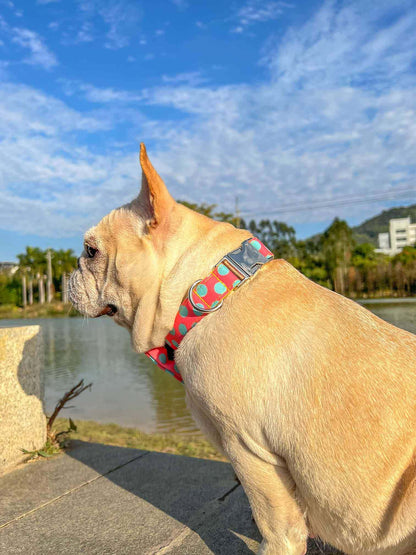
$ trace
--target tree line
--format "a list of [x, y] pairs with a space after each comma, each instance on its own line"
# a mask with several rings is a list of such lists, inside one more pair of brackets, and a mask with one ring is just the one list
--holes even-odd
[[341, 294], [354, 298], [392, 296], [410, 296], [416, 294], [416, 249], [413, 245], [405, 247], [402, 252], [392, 257], [378, 252], [373, 244], [357, 242], [351, 229], [345, 221], [335, 218], [329, 227], [321, 234], [305, 240], [297, 240], [294, 228], [282, 222], [267, 219], [246, 221], [231, 214], [216, 211], [216, 205], [181, 203], [203, 214], [218, 220], [229, 222], [238, 227], [245, 228], [267, 245], [277, 258], [284, 258], [310, 279]]
[[[68, 276], [76, 266], [77, 258], [72, 249], [63, 250], [43, 249], [27, 246], [25, 252], [18, 255], [17, 271], [13, 273], [7, 272], [0, 273], [0, 304], [7, 304], [19, 306], [26, 304], [40, 303], [50, 300], [67, 300], [67, 288]], [[50, 256], [50, 262], [48, 268], [48, 260]]]
[[[321, 234], [305, 240], [297, 240], [294, 228], [282, 222], [267, 219], [246, 221], [232, 214], [216, 211], [216, 205], [204, 204], [200, 205], [179, 201], [185, 205], [207, 216], [247, 229], [267, 245], [277, 258], [284, 258], [310, 279], [341, 294], [354, 298], [389, 296], [408, 296], [416, 294], [416, 248], [411, 246], [403, 248], [402, 252], [392, 257], [376, 252], [374, 245], [367, 243], [358, 243], [354, 238], [352, 230], [345, 221], [336, 218], [328, 228]], [[76, 266], [77, 260], [73, 250], [41, 249], [27, 246], [26, 252], [18, 255], [18, 271], [11, 275], [0, 272], [0, 304], [8, 304], [22, 306], [24, 297], [29, 302], [42, 302], [42, 289], [47, 285], [50, 289], [50, 298], [65, 301], [68, 275]], [[50, 256], [50, 281], [48, 286], [47, 280], [48, 268], [48, 256]], [[46, 294], [43, 290], [43, 302]]]

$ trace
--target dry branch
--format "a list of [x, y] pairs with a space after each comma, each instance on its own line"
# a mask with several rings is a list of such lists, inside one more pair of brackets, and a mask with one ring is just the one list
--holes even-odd
[[75, 385], [72, 389], [65, 393], [63, 397], [59, 400], [52, 414], [49, 418], [47, 424], [47, 431], [49, 437], [51, 434], [53, 424], [59, 413], [65, 406], [68, 402], [77, 397], [84, 391], [92, 386], [92, 383], [84, 386], [84, 380], [82, 379], [79, 383]]

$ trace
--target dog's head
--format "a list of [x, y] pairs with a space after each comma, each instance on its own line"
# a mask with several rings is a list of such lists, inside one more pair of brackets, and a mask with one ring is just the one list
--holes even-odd
[[[198, 264], [186, 265], [186, 253], [216, 225], [223, 225], [197, 214], [174, 201], [162, 180], [153, 167], [142, 143], [140, 153], [140, 161], [142, 169], [142, 188], [137, 198], [130, 203], [112, 211], [95, 226], [87, 231], [84, 238], [84, 250], [79, 259], [78, 268], [71, 275], [69, 286], [70, 300], [78, 311], [90, 317], [105, 315], [112, 316], [115, 322], [131, 330], [134, 349], [141, 352], [162, 344], [172, 322], [172, 318], [179, 305], [194, 270], [198, 270]], [[175, 285], [164, 289], [166, 282]], [[180, 270], [175, 271], [180, 258]]]

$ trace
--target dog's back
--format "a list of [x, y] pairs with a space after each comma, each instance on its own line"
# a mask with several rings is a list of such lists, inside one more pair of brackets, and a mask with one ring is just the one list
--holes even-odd
[[[199, 323], [194, 337], [202, 360], [214, 356], [218, 362], [205, 364], [199, 378], [186, 376], [188, 387], [203, 390], [211, 411], [222, 411], [246, 444], [253, 442], [283, 459], [296, 485], [296, 496], [301, 507], [305, 510], [311, 530], [329, 543], [349, 553], [384, 553], [383, 549], [409, 538], [416, 527], [416, 500], [414, 490], [416, 433], [416, 336], [388, 324], [357, 304], [311, 282], [284, 261], [276, 260], [263, 269], [250, 283], [233, 294], [215, 318]], [[209, 345], [216, 344], [216, 353], [198, 338], [199, 333], [210, 337]], [[400, 554], [403, 549], [396, 544], [394, 553]], [[212, 386], [212, 381], [222, 384], [220, 389]]]

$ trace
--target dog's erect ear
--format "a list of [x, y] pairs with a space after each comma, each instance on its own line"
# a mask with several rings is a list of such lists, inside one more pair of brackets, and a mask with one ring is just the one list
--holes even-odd
[[144, 143], [140, 143], [140, 162], [142, 170], [142, 187], [139, 195], [139, 199], [144, 205], [149, 214], [150, 226], [155, 227], [159, 225], [168, 215], [175, 202], [169, 193], [163, 181], [154, 168], [148, 157]]

